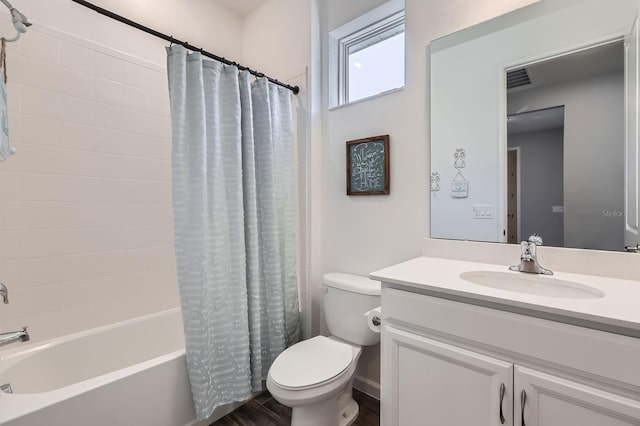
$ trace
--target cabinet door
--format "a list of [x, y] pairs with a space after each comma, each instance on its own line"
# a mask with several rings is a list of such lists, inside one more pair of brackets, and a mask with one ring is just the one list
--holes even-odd
[[381, 424], [388, 426], [500, 426], [513, 424], [513, 395], [512, 391], [513, 375], [513, 364], [462, 349], [385, 325], [382, 330], [381, 377]]
[[[515, 369], [514, 386], [517, 392], [515, 396], [515, 426], [565, 426], [569, 425], [592, 426], [617, 426], [640, 425], [640, 401], [630, 399], [581, 384], [522, 367], [516, 365]], [[523, 410], [522, 397], [522, 391], [526, 392]]]

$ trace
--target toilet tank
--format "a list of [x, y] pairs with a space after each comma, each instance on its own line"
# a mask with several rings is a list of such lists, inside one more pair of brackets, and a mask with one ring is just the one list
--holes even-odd
[[326, 324], [331, 334], [341, 339], [362, 346], [378, 344], [381, 335], [370, 330], [367, 324], [366, 312], [381, 305], [381, 285], [379, 281], [375, 281], [363, 276], [334, 272], [323, 275], [322, 281], [324, 294], [323, 305]]

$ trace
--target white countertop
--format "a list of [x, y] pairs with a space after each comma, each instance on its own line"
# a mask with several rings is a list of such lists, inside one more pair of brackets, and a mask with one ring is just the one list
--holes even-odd
[[569, 323], [640, 338], [640, 281], [604, 277], [560, 272], [554, 272], [552, 278], [574, 282], [596, 288], [604, 293], [604, 297], [591, 299], [573, 299], [542, 296], [498, 289], [475, 284], [460, 278], [461, 273], [472, 271], [489, 271], [513, 273], [515, 279], [520, 272], [510, 272], [506, 266], [423, 256], [373, 272], [369, 277], [408, 291], [421, 292], [433, 296], [456, 300]]

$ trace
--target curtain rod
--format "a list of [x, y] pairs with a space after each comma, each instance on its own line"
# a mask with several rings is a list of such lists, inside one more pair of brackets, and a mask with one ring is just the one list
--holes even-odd
[[245, 70], [257, 77], [266, 77], [270, 82], [290, 90], [297, 95], [299, 92], [299, 87], [286, 84], [250, 68], [211, 53], [192, 45], [187, 42], [176, 39], [171, 36], [165, 34], [145, 26], [115, 13], [84, 0], [72, 0], [73, 2], [93, 10], [98, 13], [137, 29], [174, 44], [181, 45], [189, 50], [199, 52], [204, 56], [208, 57], [228, 65], [232, 65], [237, 67], [241, 70]]

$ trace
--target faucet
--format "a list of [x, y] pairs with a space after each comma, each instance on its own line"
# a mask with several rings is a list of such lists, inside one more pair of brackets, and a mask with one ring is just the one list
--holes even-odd
[[0, 347], [6, 345], [16, 342], [26, 342], [30, 340], [30, 336], [28, 332], [26, 325], [21, 331], [10, 332], [4, 333], [0, 333]]
[[8, 295], [8, 291], [5, 285], [1, 283], [0, 284], [0, 295], [2, 298], [4, 304], [8, 304], [9, 302]]
[[536, 234], [531, 235], [527, 241], [521, 241], [521, 261], [519, 265], [510, 266], [509, 269], [513, 271], [547, 275], [553, 275], [553, 272], [540, 266], [537, 260], [537, 246], [543, 245], [543, 241], [541, 237]]
[[633, 253], [640, 253], [640, 244], [636, 244], [635, 246], [625, 246], [624, 248], [626, 252]]
[[[28, 332], [28, 328], [25, 326], [21, 331], [17, 331], [4, 333], [0, 333], [0, 347], [6, 345], [16, 342], [26, 342], [30, 340], [30, 336]], [[4, 304], [9, 304], [8, 291], [5, 285], [0, 282], [0, 295]]]

